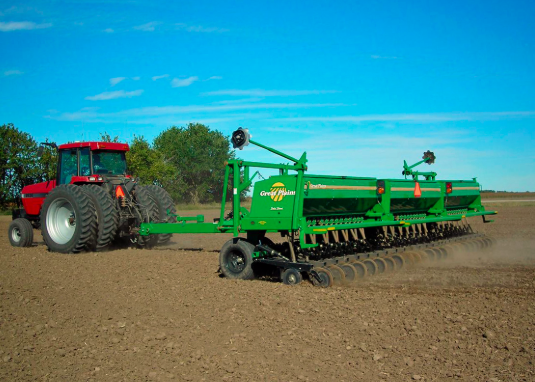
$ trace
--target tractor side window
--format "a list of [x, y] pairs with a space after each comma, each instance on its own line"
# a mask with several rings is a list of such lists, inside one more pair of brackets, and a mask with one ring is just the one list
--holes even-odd
[[80, 150], [80, 175], [83, 176], [87, 176], [91, 175], [90, 156], [90, 152], [89, 148], [83, 148], [81, 149]]
[[60, 171], [59, 184], [70, 184], [72, 176], [76, 176], [78, 171], [78, 163], [77, 152], [76, 148], [71, 150], [64, 150], [60, 151]]

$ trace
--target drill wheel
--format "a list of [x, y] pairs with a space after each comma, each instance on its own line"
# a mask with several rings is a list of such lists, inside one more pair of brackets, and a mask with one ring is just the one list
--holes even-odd
[[387, 270], [388, 272], [395, 271], [398, 269], [395, 261], [390, 257], [383, 257], [385, 258], [381, 258], [386, 262], [387, 266]]
[[428, 248], [424, 249], [423, 252], [425, 252], [427, 256], [428, 260], [433, 261], [437, 260], [436, 253], [432, 249]]
[[302, 280], [302, 276], [300, 272], [295, 269], [289, 268], [283, 271], [281, 277], [284, 284], [289, 285], [295, 285], [299, 284]]
[[334, 283], [336, 285], [341, 285], [345, 283], [345, 274], [344, 272], [339, 266], [335, 265], [330, 265], [326, 267], [331, 273], [333, 277]]
[[377, 272], [378, 274], [385, 273], [388, 271], [388, 265], [385, 260], [379, 257], [372, 260], [376, 265], [377, 267]]
[[415, 265], [415, 260], [411, 252], [405, 252], [401, 254], [401, 255], [405, 261], [405, 264], [408, 266], [406, 267], [411, 267]]
[[348, 263], [344, 263], [342, 264], [338, 264], [338, 267], [341, 268], [344, 273], [346, 282], [347, 282], [351, 283], [356, 281], [359, 277], [357, 271], [357, 270], [352, 264]]
[[429, 256], [428, 255], [425, 251], [421, 250], [418, 250], [417, 252], [421, 259], [421, 261], [425, 262], [429, 260]]
[[361, 262], [366, 266], [367, 270], [367, 274], [370, 275], [374, 275], [378, 273], [377, 265], [373, 260], [369, 259], [366, 259]]
[[412, 251], [410, 252], [413, 257], [414, 263], [416, 264], [422, 262], [422, 256], [416, 251]]
[[321, 281], [318, 281], [312, 274], [310, 277], [314, 286], [325, 288], [331, 287], [333, 284], [333, 276], [330, 271], [324, 268], [319, 267], [314, 269]]
[[360, 261], [355, 260], [351, 260], [350, 263], [356, 270], [358, 278], [363, 278], [367, 276], [368, 274], [366, 265]]
[[398, 254], [396, 254], [389, 256], [390, 260], [391, 258], [395, 264], [396, 268], [396, 270], [399, 270], [405, 267], [406, 267], [407, 264], [405, 259], [402, 255]]

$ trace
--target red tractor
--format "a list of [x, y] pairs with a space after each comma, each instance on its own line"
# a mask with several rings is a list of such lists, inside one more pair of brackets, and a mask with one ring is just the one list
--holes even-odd
[[143, 222], [165, 222], [173, 219], [171, 215], [176, 212], [172, 199], [164, 189], [156, 185], [140, 186], [127, 172], [125, 153], [130, 150], [126, 143], [92, 142], [77, 142], [62, 145], [48, 144], [58, 150], [57, 179], [27, 186], [22, 189], [22, 208], [13, 211], [13, 220], [9, 227], [9, 238], [12, 245], [22, 247], [31, 246], [33, 242], [33, 228], [41, 228], [43, 238], [50, 251], [65, 253], [75, 253], [85, 250], [99, 251], [117, 241], [129, 241], [143, 247], [148, 247], [169, 242], [171, 234], [143, 236], [138, 235], [138, 227]]

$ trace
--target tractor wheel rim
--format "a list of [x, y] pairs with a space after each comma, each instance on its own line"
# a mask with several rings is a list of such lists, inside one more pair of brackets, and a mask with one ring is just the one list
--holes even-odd
[[13, 241], [19, 243], [21, 239], [21, 235], [20, 230], [18, 227], [14, 227], [11, 233], [11, 236]]
[[48, 233], [53, 241], [58, 244], [65, 244], [69, 242], [74, 235], [76, 228], [76, 216], [72, 204], [64, 198], [58, 198], [52, 202], [47, 212], [46, 219], [46, 224]]

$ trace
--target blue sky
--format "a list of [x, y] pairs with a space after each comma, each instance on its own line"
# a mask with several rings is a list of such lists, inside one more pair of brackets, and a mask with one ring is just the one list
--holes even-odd
[[[135, 134], [151, 139], [170, 126], [199, 121], [228, 135], [240, 125], [251, 129], [254, 139], [297, 156], [306, 149], [311, 173], [385, 177], [400, 177], [403, 159], [415, 163], [428, 148], [434, 151], [438, 161], [431, 167], [442, 179], [466, 179], [477, 176], [484, 188], [518, 191], [535, 191], [535, 28], [535, 1], [411, 1], [305, 1], [106, 1], [102, 0], [28, 1], [0, 1], [0, 123], [13, 123], [40, 141], [48, 138], [59, 143], [74, 140], [96, 140], [103, 131], [130, 141]], [[255, 160], [279, 160], [250, 146], [238, 154], [241, 158]]]

